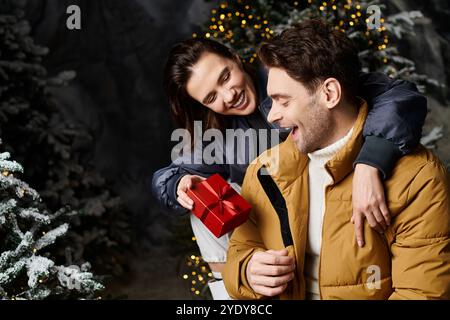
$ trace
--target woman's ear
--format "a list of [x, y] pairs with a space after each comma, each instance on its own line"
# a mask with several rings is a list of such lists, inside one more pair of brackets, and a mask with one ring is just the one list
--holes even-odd
[[341, 86], [338, 80], [334, 78], [329, 78], [324, 81], [323, 85], [324, 101], [327, 106], [327, 108], [331, 109], [338, 105], [341, 99], [342, 94], [341, 87]]

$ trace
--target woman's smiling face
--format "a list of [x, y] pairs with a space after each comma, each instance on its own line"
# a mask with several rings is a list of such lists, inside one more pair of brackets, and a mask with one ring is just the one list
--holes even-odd
[[205, 52], [200, 58], [196, 64], [191, 68], [192, 72], [186, 86], [187, 93], [195, 100], [217, 113], [225, 115], [248, 115], [254, 112], [257, 104], [256, 99], [256, 91], [252, 79], [243, 69], [241, 64], [233, 60], [225, 58], [213, 53]]

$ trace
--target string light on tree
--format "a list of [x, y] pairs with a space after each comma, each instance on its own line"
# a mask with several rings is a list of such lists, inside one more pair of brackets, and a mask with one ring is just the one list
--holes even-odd
[[187, 271], [183, 273], [182, 278], [183, 280], [188, 282], [190, 286], [190, 290], [196, 297], [205, 299], [210, 297], [208, 295], [207, 285], [209, 280], [213, 279], [213, 276], [206, 262], [205, 263], [201, 257], [202, 256], [192, 255], [186, 259]]
[[[258, 46], [262, 41], [271, 39], [274, 33], [274, 29], [282, 25], [289, 25], [293, 13], [307, 13], [308, 19], [318, 16], [328, 20], [340, 30], [349, 34], [356, 31], [367, 30], [363, 12], [367, 5], [364, 1], [356, 2], [349, 0], [336, 0], [322, 1], [309, 0], [305, 2], [293, 1], [281, 1], [269, 0], [256, 2], [241, 0], [238, 1], [219, 2], [218, 7], [211, 10], [210, 22], [202, 36], [209, 38], [213, 37], [217, 40], [230, 45], [238, 52], [245, 61], [252, 63], [256, 60], [254, 54]], [[369, 44], [371, 50], [385, 50], [384, 41], [385, 35], [374, 35], [372, 31], [367, 36], [366, 45]], [[199, 37], [198, 33], [194, 33], [192, 37]], [[378, 32], [384, 32], [387, 30], [383, 29]]]

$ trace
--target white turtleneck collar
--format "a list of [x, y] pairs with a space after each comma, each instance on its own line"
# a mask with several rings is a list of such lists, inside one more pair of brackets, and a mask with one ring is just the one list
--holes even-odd
[[308, 153], [308, 157], [311, 159], [310, 164], [319, 166], [323, 166], [330, 160], [346, 145], [350, 138], [353, 132], [353, 126], [349, 131], [344, 137], [332, 144], [322, 149], [317, 150], [311, 153]]

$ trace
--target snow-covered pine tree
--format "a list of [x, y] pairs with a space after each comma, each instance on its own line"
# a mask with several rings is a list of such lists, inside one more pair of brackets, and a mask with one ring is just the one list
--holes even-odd
[[[0, 135], [5, 141], [4, 147], [27, 169], [23, 176], [39, 192], [48, 210], [53, 211], [66, 205], [78, 210], [82, 214], [75, 216], [67, 237], [61, 240], [71, 248], [73, 260], [79, 262], [90, 260], [94, 266], [101, 268], [101, 272], [116, 275], [121, 273], [125, 264], [122, 252], [130, 242], [129, 214], [118, 196], [113, 192], [108, 183], [95, 169], [90, 160], [94, 142], [92, 135], [86, 128], [78, 124], [69, 123], [49, 90], [65, 84], [76, 75], [72, 71], [64, 72], [50, 79], [42, 62], [49, 49], [36, 45], [30, 34], [31, 30], [24, 11], [27, 0], [1, 0], [0, 5]], [[60, 256], [65, 257], [65, 250], [59, 250], [59, 246], [54, 246], [53, 250]]]
[[70, 224], [63, 222], [78, 212], [63, 208], [52, 214], [42, 209], [41, 199], [38, 193], [15, 175], [23, 172], [22, 166], [15, 161], [9, 160], [10, 156], [9, 152], [2, 152], [0, 156], [0, 295], [0, 299], [34, 299], [57, 298], [95, 298], [95, 294], [103, 289], [103, 285], [94, 278], [93, 274], [89, 272], [90, 264], [86, 263], [80, 266], [72, 265], [68, 266], [60, 265], [49, 255], [47, 248], [60, 238], [65, 236]]

